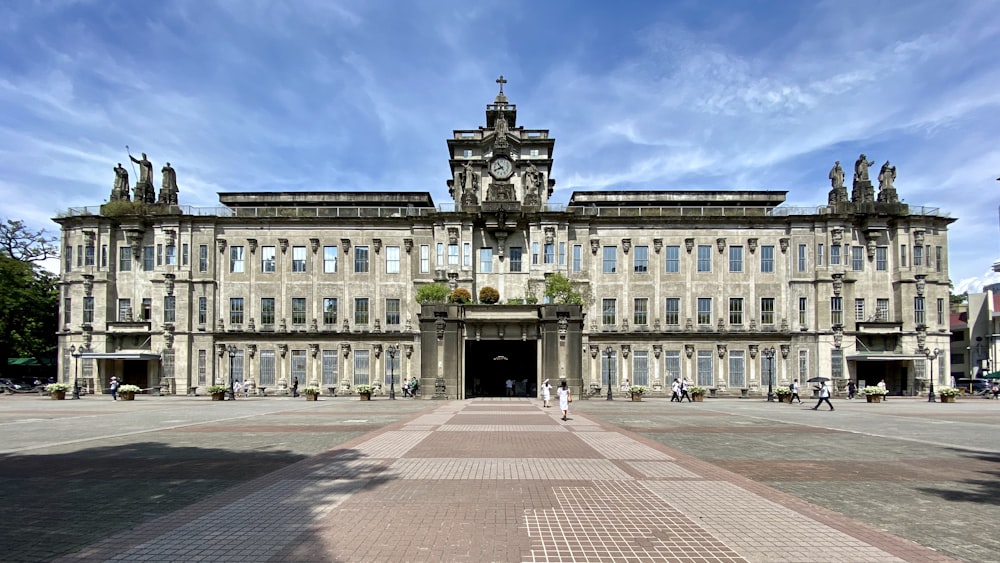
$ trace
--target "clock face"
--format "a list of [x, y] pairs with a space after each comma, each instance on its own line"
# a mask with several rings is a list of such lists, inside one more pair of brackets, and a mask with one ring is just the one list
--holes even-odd
[[506, 179], [512, 174], [513, 166], [511, 161], [506, 158], [502, 157], [494, 160], [490, 165], [489, 171], [495, 178]]

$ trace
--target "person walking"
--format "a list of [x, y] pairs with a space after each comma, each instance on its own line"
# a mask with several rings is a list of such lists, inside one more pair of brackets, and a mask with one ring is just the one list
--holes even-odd
[[118, 401], [118, 394], [119, 382], [116, 376], [112, 376], [110, 382], [110, 390], [113, 400]]
[[568, 388], [566, 380], [562, 380], [557, 392], [560, 406], [563, 415], [562, 420], [567, 422], [568, 418], [569, 403], [573, 401], [572, 400], [571, 394]]
[[514, 397], [514, 389], [515, 383], [513, 379], [508, 378], [505, 383], [506, 387], [506, 392], [508, 397]]
[[672, 391], [671, 402], [675, 401], [680, 402], [680, 384], [679, 379], [675, 378], [672, 383], [671, 388], [672, 386]]
[[549, 408], [550, 406], [551, 391], [552, 387], [549, 382], [549, 379], [545, 379], [542, 383], [541, 390], [541, 395], [543, 402], [543, 408]]
[[679, 402], [683, 402], [683, 400], [686, 396], [689, 402], [693, 402], [689, 394], [689, 385], [688, 380], [685, 378], [680, 381], [680, 391]]
[[803, 404], [799, 396], [799, 388], [798, 381], [796, 378], [789, 386], [791, 393], [790, 403], [796, 401], [800, 404]]
[[888, 396], [887, 386], [886, 385], [884, 379], [881, 379], [877, 385], [877, 386], [882, 389], [883, 392], [882, 396], [882, 400], [885, 401], [887, 400]]
[[243, 386], [239, 379], [234, 382], [234, 390], [233, 399], [237, 398], [241, 395], [243, 391]]
[[852, 401], [857, 391], [857, 384], [851, 379], [848, 384], [848, 399]]
[[297, 377], [296, 376], [293, 380], [293, 384], [291, 389], [292, 391], [292, 396], [294, 397], [298, 397], [299, 395], [298, 391], [299, 381]]
[[829, 399], [830, 395], [829, 388], [827, 385], [826, 381], [823, 381], [818, 389], [819, 391], [819, 400], [816, 406], [815, 406], [810, 410], [817, 410], [820, 405], [825, 401], [830, 408], [828, 409], [831, 411], [835, 410], [832, 404]]

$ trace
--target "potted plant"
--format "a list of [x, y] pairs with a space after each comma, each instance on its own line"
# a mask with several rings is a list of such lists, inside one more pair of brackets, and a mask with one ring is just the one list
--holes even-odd
[[774, 390], [774, 394], [777, 395], [779, 402], [785, 402], [790, 403], [792, 394], [790, 387], [786, 386], [777, 386]]
[[135, 394], [141, 392], [141, 388], [137, 385], [125, 384], [127, 385], [122, 385], [118, 388], [118, 392], [119, 396], [122, 400], [134, 400]]
[[359, 396], [362, 401], [371, 401], [372, 387], [369, 385], [363, 385], [357, 385], [355, 388]]
[[961, 392], [961, 390], [956, 388], [944, 387], [939, 389], [940, 398], [942, 403], [954, 403], [957, 397]]
[[646, 393], [648, 389], [646, 386], [640, 385], [633, 385], [628, 388], [628, 392], [630, 393], [632, 401], [638, 402], [642, 400], [642, 395]]
[[479, 299], [480, 303], [485, 304], [495, 304], [500, 300], [500, 295], [498, 291], [494, 288], [489, 286], [485, 286], [480, 290], [479, 295]]
[[212, 385], [207, 388], [208, 393], [211, 395], [213, 401], [222, 401], [224, 400], [227, 389], [226, 385]]
[[56, 400], [64, 400], [67, 392], [70, 388], [69, 384], [61, 383], [53, 383], [46, 385], [45, 389], [49, 394], [51, 399]]
[[866, 397], [866, 401], [870, 403], [880, 403], [886, 392], [884, 388], [877, 386], [866, 386], [860, 390], [860, 393]]
[[318, 387], [312, 386], [308, 386], [302, 389], [302, 393], [304, 394], [307, 401], [316, 401], [321, 393], [321, 389]]
[[708, 388], [703, 386], [689, 386], [689, 393], [693, 401], [698, 402], [703, 402], [705, 395], [708, 391]]

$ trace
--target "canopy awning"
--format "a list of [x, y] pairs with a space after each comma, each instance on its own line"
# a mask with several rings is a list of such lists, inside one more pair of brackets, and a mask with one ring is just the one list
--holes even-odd
[[869, 353], [849, 355], [845, 357], [849, 361], [877, 361], [881, 362], [894, 361], [906, 361], [927, 360], [926, 356], [918, 354], [900, 354], [888, 352], [882, 353]]
[[162, 355], [147, 351], [119, 351], [117, 352], [102, 353], [88, 352], [84, 352], [79, 355], [80, 358], [101, 359], [141, 360], [159, 360]]

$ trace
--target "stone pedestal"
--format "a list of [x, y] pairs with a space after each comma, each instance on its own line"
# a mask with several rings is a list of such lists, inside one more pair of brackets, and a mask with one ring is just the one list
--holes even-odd
[[862, 203], [875, 202], [874, 189], [871, 181], [854, 181], [851, 198], [854, 203]]

